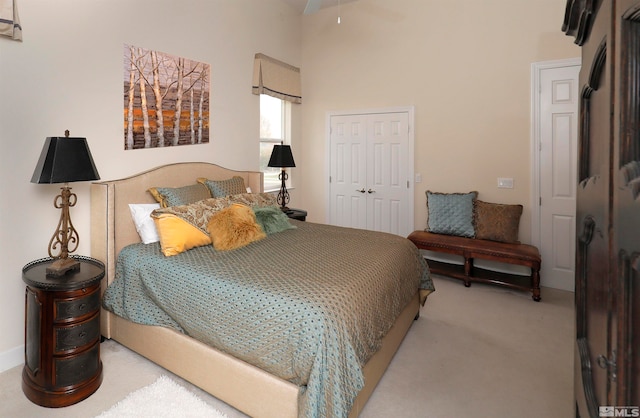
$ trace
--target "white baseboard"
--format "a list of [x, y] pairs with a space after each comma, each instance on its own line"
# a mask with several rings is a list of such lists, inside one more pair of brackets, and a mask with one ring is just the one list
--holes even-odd
[[575, 293], [575, 279], [571, 278], [565, 280], [561, 280], [557, 279], [552, 283], [547, 283], [545, 279], [547, 278], [543, 275], [541, 279], [541, 286], [547, 287], [573, 292]]
[[24, 345], [22, 345], [6, 351], [0, 353], [0, 373], [20, 365], [24, 364]]

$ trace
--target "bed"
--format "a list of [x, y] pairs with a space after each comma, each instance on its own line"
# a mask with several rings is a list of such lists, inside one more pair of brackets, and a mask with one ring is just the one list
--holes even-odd
[[[145, 325], [124, 318], [103, 308], [101, 316], [101, 332], [105, 338], [112, 339], [142, 355], [250, 416], [257, 417], [284, 417], [317, 416], [318, 412], [305, 397], [311, 393], [310, 387], [323, 386], [324, 381], [314, 383], [280, 377], [263, 364], [255, 365], [239, 356], [229, 352], [228, 347], [215, 348], [190, 336], [190, 332], [170, 326]], [[213, 164], [196, 162], [169, 164], [123, 179], [95, 183], [91, 185], [91, 255], [105, 263], [107, 280], [103, 282], [103, 293], [116, 279], [118, 254], [137, 249], [148, 252], [151, 247], [142, 245], [129, 211], [129, 203], [154, 203], [154, 198], [146, 191], [151, 187], [178, 187], [195, 183], [196, 177], [222, 181], [239, 175], [253, 192], [262, 192], [262, 172], [234, 171]], [[416, 273], [428, 277], [416, 285], [406, 303], [399, 307], [372, 355], [367, 356], [365, 364], [345, 373], [361, 375], [365, 384], [347, 404], [348, 416], [357, 417], [374, 389], [414, 320], [418, 317], [420, 305], [433, 289], [425, 264], [424, 271]], [[313, 224], [291, 220], [294, 230], [280, 233], [237, 251], [238, 255], [247, 252], [251, 258], [265, 246], [281, 240], [283, 246], [288, 244], [285, 240], [296, 235], [310, 237], [319, 230], [323, 235], [350, 234], [367, 234], [371, 232]], [[364, 241], [380, 241], [381, 234], [363, 239], [363, 235], [353, 239]], [[195, 256], [199, 251], [216, 252], [208, 248], [189, 250]], [[402, 246], [406, 244], [404, 238], [395, 237], [395, 242]], [[339, 409], [339, 415], [346, 416], [346, 412]], [[338, 228], [326, 232], [323, 228]], [[329, 372], [335, 372], [332, 365]]]

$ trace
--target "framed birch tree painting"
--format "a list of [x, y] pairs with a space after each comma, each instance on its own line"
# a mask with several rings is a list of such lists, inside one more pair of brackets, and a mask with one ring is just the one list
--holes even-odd
[[209, 133], [210, 65], [160, 52], [124, 44], [124, 150], [209, 143]]

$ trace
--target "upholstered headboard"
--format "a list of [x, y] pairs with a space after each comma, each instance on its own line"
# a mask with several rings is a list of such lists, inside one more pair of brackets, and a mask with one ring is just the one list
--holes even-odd
[[[116, 256], [122, 248], [132, 243], [141, 242], [130, 214], [129, 203], [155, 203], [154, 199], [147, 190], [151, 187], [177, 187], [194, 184], [199, 176], [214, 180], [223, 180], [240, 175], [253, 192], [263, 192], [263, 173], [253, 171], [235, 171], [213, 164], [202, 162], [190, 162], [165, 165], [122, 179], [98, 182], [91, 184], [91, 256], [105, 263], [107, 280], [103, 282], [103, 290], [114, 280]], [[109, 337], [108, 331], [110, 314], [103, 310], [101, 317], [103, 335]]]

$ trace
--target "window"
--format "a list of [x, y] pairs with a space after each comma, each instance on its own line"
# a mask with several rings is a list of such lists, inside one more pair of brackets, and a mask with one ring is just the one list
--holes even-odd
[[[265, 191], [274, 191], [280, 189], [281, 181], [277, 178], [282, 169], [267, 166], [272, 152], [273, 146], [282, 142], [286, 144], [290, 144], [289, 138], [290, 126], [290, 103], [286, 101], [266, 95], [260, 94], [260, 169], [264, 174], [264, 181], [263, 186]], [[287, 186], [288, 188], [291, 181], [291, 173], [289, 172], [289, 178]]]

